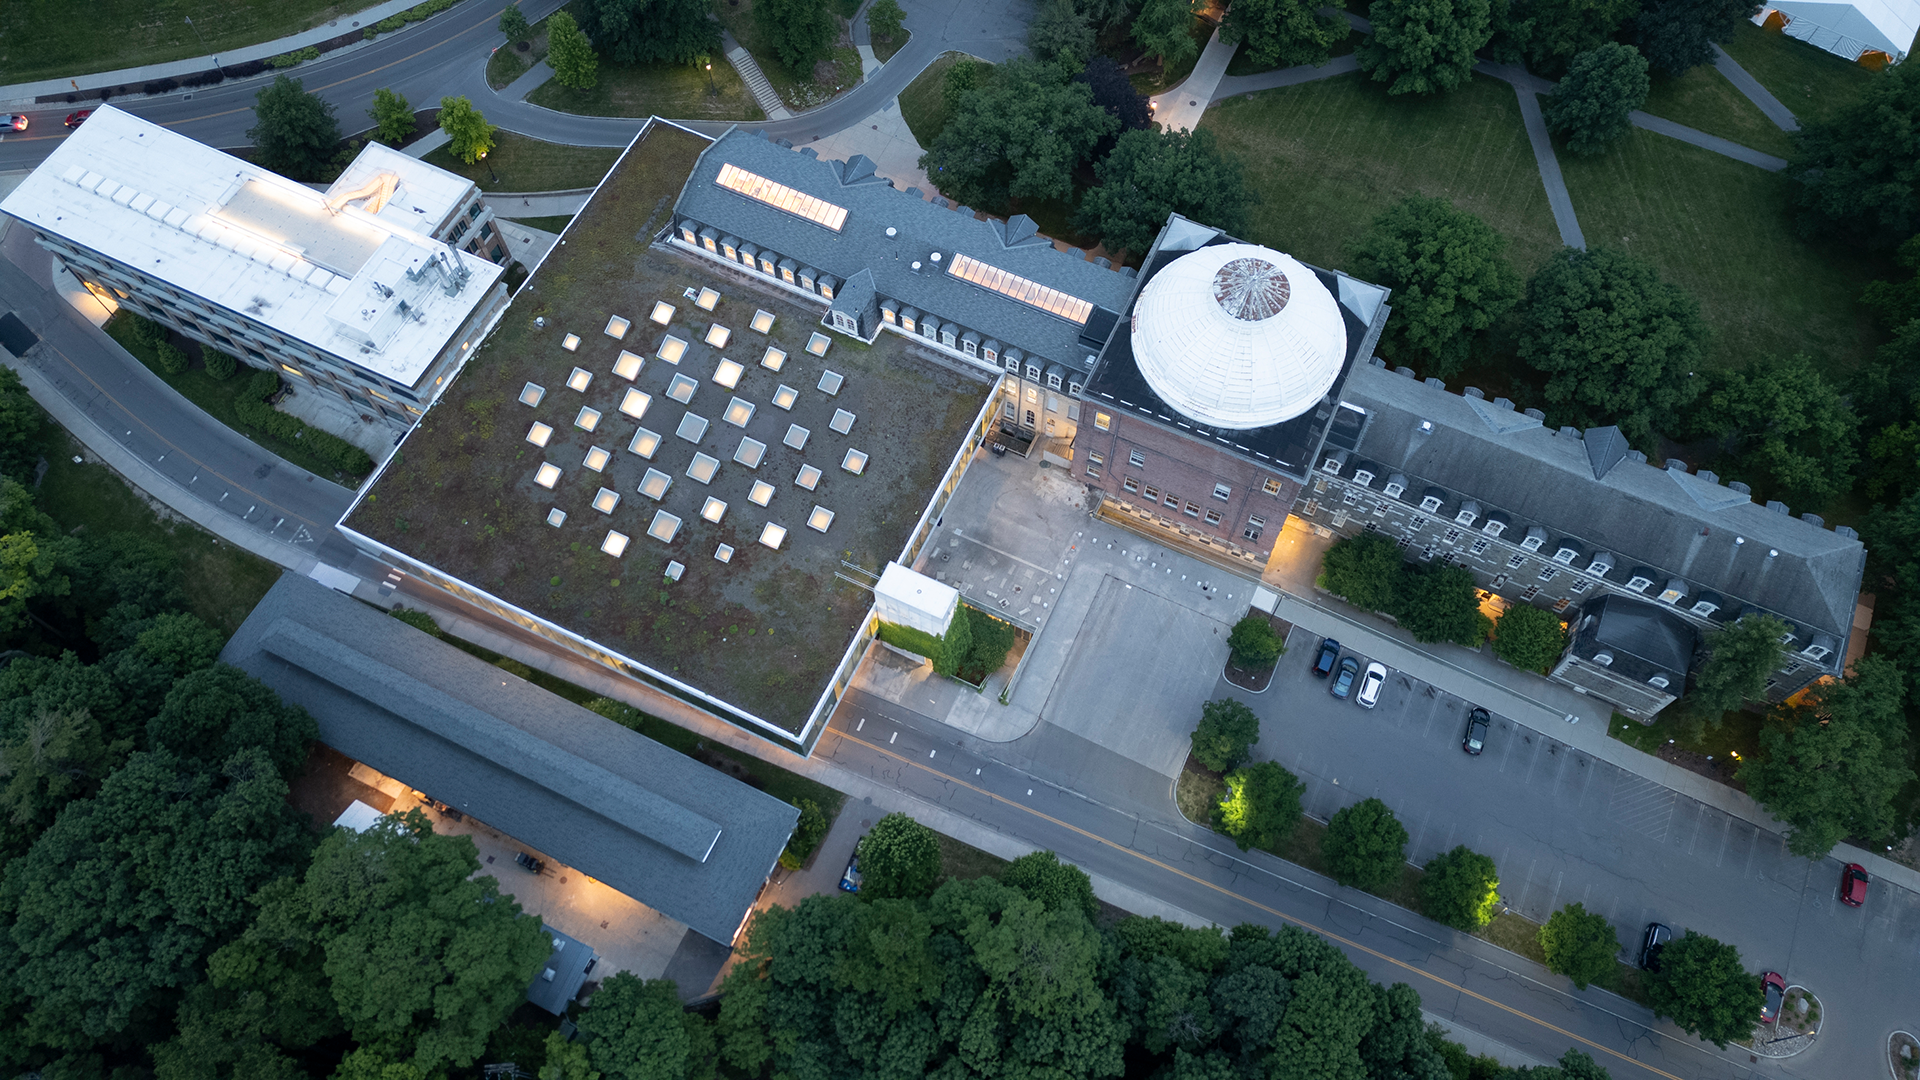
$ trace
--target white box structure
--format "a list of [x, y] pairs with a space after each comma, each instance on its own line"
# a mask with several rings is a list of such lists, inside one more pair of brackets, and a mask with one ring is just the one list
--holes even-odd
[[937, 637], [944, 637], [958, 608], [960, 597], [958, 590], [897, 563], [888, 563], [875, 590], [875, 613], [882, 621], [918, 630]]

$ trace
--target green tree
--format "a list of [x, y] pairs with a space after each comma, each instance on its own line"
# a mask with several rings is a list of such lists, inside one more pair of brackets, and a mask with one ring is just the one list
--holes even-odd
[[[376, 126], [376, 138], [387, 145], [397, 147], [413, 134], [416, 128], [416, 120], [414, 110], [406, 97], [389, 88], [383, 87], [375, 90], [373, 105], [368, 114]], [[517, 15], [519, 8], [510, 6], [507, 11]]]
[[1565, 627], [1556, 613], [1525, 603], [1511, 603], [1495, 623], [1493, 649], [1497, 656], [1519, 669], [1543, 673], [1558, 660], [1566, 645]]
[[28, 605], [32, 601], [69, 595], [73, 588], [69, 575], [79, 557], [79, 546], [35, 506], [29, 491], [10, 477], [0, 476], [0, 637], [14, 633], [28, 621]]
[[[203, 348], [202, 358], [205, 372], [211, 378], [220, 381], [230, 378], [237, 372], [238, 362], [231, 354]], [[412, 129], [410, 125], [407, 132], [411, 133]]]
[[1894, 280], [1875, 280], [1862, 289], [1861, 304], [1874, 312], [1889, 330], [1899, 331], [1909, 323], [1920, 318], [1920, 233], [1901, 243], [1894, 256], [1894, 261], [1908, 272]]
[[1421, 643], [1450, 642], [1470, 648], [1477, 648], [1486, 638], [1491, 623], [1479, 610], [1479, 596], [1470, 571], [1462, 566], [1406, 566], [1402, 568], [1394, 587], [1391, 615]]
[[1508, 0], [1494, 8], [1494, 35], [1487, 52], [1502, 62], [1524, 62], [1532, 71], [1550, 78], [1560, 78], [1577, 56], [1608, 43], [1622, 24], [1639, 10], [1641, 0]]
[[597, 73], [599, 58], [592, 45], [571, 14], [562, 10], [547, 19], [549, 51], [548, 61], [555, 73], [555, 78], [562, 86], [578, 90], [590, 89], [597, 84]]
[[[1144, 130], [1152, 127], [1150, 99], [1137, 91], [1126, 74], [1112, 58], [1104, 55], [1096, 55], [1073, 77], [1074, 81], [1087, 85], [1091, 91], [1094, 103], [1119, 122], [1118, 131]], [[1118, 142], [1112, 137], [1097, 145], [1092, 155], [1095, 160], [1103, 159]]]
[[1379, 353], [1389, 360], [1449, 378], [1466, 366], [1484, 343], [1486, 332], [1519, 302], [1524, 283], [1504, 255], [1508, 240], [1478, 217], [1441, 198], [1413, 195], [1395, 204], [1373, 220], [1367, 232], [1350, 244], [1348, 254], [1354, 274], [1392, 289], [1393, 314], [1378, 344]]
[[1496, 867], [1491, 858], [1461, 845], [1426, 862], [1420, 888], [1422, 911], [1427, 917], [1459, 930], [1471, 932], [1481, 929], [1491, 922], [1499, 902], [1499, 879]]
[[1171, 213], [1176, 212], [1231, 232], [1243, 229], [1254, 197], [1244, 181], [1240, 163], [1222, 154], [1211, 130], [1181, 131], [1137, 130], [1122, 133], [1113, 150], [1094, 167], [1101, 184], [1086, 192], [1076, 219], [1077, 227], [1100, 236], [1110, 251], [1145, 252]]
[[929, 895], [939, 877], [941, 861], [937, 834], [904, 813], [895, 812], [882, 817], [860, 841], [858, 849], [863, 895], [881, 898], [908, 898]]
[[[0, 769], [4, 769], [4, 787], [0, 789], [0, 812], [5, 814], [8, 835], [22, 839], [36, 836], [50, 827], [58, 811], [74, 800], [95, 794], [101, 781], [125, 758], [125, 749], [110, 748], [103, 739], [99, 724], [85, 707], [56, 711], [41, 705], [0, 742]], [[25, 846], [16, 842], [8, 847]]]
[[154, 617], [135, 639], [135, 645], [141, 652], [178, 676], [213, 666], [225, 641], [223, 635], [198, 617], [186, 612], [167, 612]]
[[1668, 1018], [1684, 1029], [1725, 1049], [1729, 1042], [1750, 1035], [1763, 1003], [1763, 993], [1758, 978], [1744, 968], [1737, 948], [1688, 929], [1684, 936], [1662, 947], [1659, 969], [1646, 982], [1648, 1000], [1656, 1015]]
[[307, 756], [309, 743], [318, 737], [317, 724], [302, 707], [284, 704], [273, 690], [239, 669], [224, 663], [191, 671], [174, 684], [160, 710], [147, 725], [147, 736], [150, 747], [169, 750], [184, 759], [222, 760], [244, 749], [256, 748], [264, 752], [283, 777], [297, 775]]
[[570, 6], [581, 28], [601, 52], [617, 65], [632, 66], [662, 63], [689, 64], [700, 54], [714, 52], [722, 42], [718, 24], [711, 17], [712, 6], [705, 0], [575, 0]]
[[1712, 43], [1728, 41], [1754, 10], [1747, 0], [1651, 0], [1630, 23], [1631, 36], [1654, 68], [1669, 76], [1678, 77], [1696, 66], [1714, 62]]
[[1589, 984], [1599, 982], [1614, 970], [1620, 947], [1615, 931], [1605, 916], [1585, 909], [1583, 904], [1576, 902], [1556, 910], [1541, 928], [1537, 936], [1549, 970], [1570, 978], [1578, 988], [1584, 990]]
[[1300, 0], [1237, 0], [1228, 10], [1220, 29], [1223, 42], [1243, 46], [1243, 55], [1262, 69], [1310, 64], [1323, 65], [1330, 59], [1332, 47], [1345, 39], [1349, 32], [1348, 23], [1336, 12], [1344, 6], [1344, 0], [1335, 5], [1335, 12], [1323, 14], [1320, 8]]
[[1476, 53], [1492, 37], [1489, 0], [1373, 0], [1368, 12], [1373, 31], [1355, 51], [1359, 66], [1375, 81], [1386, 83], [1390, 94], [1414, 93], [1425, 94], [1454, 90], [1468, 82]]
[[1548, 376], [1544, 393], [1579, 427], [1618, 423], [1629, 437], [1641, 441], [1666, 428], [1701, 390], [1695, 375], [1707, 333], [1694, 298], [1664, 281], [1645, 260], [1597, 245], [1584, 251], [1563, 247], [1531, 279], [1516, 352], [1525, 363]]
[[1243, 667], [1255, 667], [1273, 663], [1285, 650], [1283, 639], [1273, 628], [1269, 619], [1262, 615], [1251, 612], [1235, 623], [1229, 637], [1229, 647], [1234, 663]]
[[789, 840], [779, 859], [780, 865], [790, 870], [799, 870], [813, 854], [829, 829], [832, 822], [814, 800], [802, 798], [797, 801], [800, 814]]
[[[1067, 199], [1072, 195], [1074, 171], [1100, 141], [1119, 127], [1117, 121], [1094, 103], [1087, 85], [1068, 81], [1056, 66], [1017, 58], [996, 67], [990, 79], [960, 96], [948, 122], [919, 163], [940, 190], [949, 197], [973, 206], [1002, 207], [1011, 199]], [[962, 66], [957, 64], [948, 71], [949, 89]]]
[[[572, 1041], [558, 1031], [548, 1033], [544, 1046], [545, 1060], [537, 1072], [538, 1080], [601, 1080], [602, 1073], [593, 1068], [592, 1056], [587, 1044]], [[682, 1075], [690, 1078], [696, 1074], [689, 1072]], [[622, 971], [616, 977], [628, 974]]]
[[814, 64], [828, 56], [837, 31], [834, 18], [822, 0], [757, 0], [753, 12], [758, 29], [784, 65], [803, 79], [811, 76]]
[[321, 179], [335, 158], [341, 137], [332, 105], [305, 91], [301, 81], [281, 74], [256, 95], [255, 125], [245, 134], [254, 143], [257, 163], [293, 179], [308, 181]]
[[1399, 548], [1391, 538], [1375, 533], [1363, 533], [1335, 541], [1323, 555], [1320, 585], [1328, 591], [1357, 607], [1372, 611], [1388, 611], [1394, 606], [1394, 588], [1400, 576], [1403, 559]]
[[1221, 698], [1204, 703], [1200, 722], [1191, 736], [1192, 755], [1203, 767], [1216, 772], [1224, 772], [1235, 768], [1251, 758], [1251, 745], [1260, 739], [1260, 724], [1258, 716], [1243, 702], [1232, 698]]
[[530, 36], [531, 26], [516, 2], [510, 2], [503, 10], [496, 24], [496, 28], [506, 37], [509, 43], [517, 42]]
[[1089, 876], [1076, 865], [1061, 862], [1052, 851], [1034, 851], [1015, 859], [1000, 876], [1002, 883], [1017, 889], [1046, 906], [1050, 910], [1078, 910], [1091, 920], [1098, 914], [1098, 908]]
[[1094, 52], [1095, 34], [1084, 15], [1076, 10], [1072, 0], [1042, 0], [1028, 28], [1028, 47], [1033, 56], [1041, 60], [1060, 64], [1070, 70], [1079, 70]]
[[1225, 789], [1212, 813], [1212, 827], [1234, 840], [1241, 850], [1256, 848], [1270, 849], [1288, 839], [1299, 825], [1304, 784], [1293, 774], [1275, 762], [1263, 761], [1241, 767], [1225, 776]]
[[711, 1075], [712, 1029], [704, 1018], [683, 1008], [674, 982], [667, 979], [642, 980], [629, 972], [619, 972], [604, 982], [593, 995], [579, 1021], [580, 1030], [590, 1036], [589, 1047], [593, 1067], [608, 1080], [692, 1080]]
[[958, 110], [968, 95], [986, 85], [991, 78], [994, 70], [992, 66], [971, 58], [961, 57], [950, 66], [942, 80], [942, 96], [943, 104], [949, 113]]
[[1129, 33], [1145, 55], [1158, 57], [1164, 69], [1180, 64], [1197, 54], [1199, 47], [1191, 33], [1194, 17], [1193, 0], [1142, 0]]
[[896, 0], [874, 0], [867, 8], [865, 17], [870, 36], [889, 41], [897, 39], [902, 31], [905, 15]]
[[1574, 56], [1567, 73], [1544, 103], [1543, 114], [1551, 131], [1563, 137], [1569, 150], [1577, 154], [1594, 155], [1606, 152], [1614, 142], [1631, 132], [1631, 112], [1643, 105], [1650, 88], [1646, 59], [1633, 47], [1615, 42], [1607, 42]]
[[1333, 814], [1322, 840], [1322, 853], [1330, 875], [1341, 884], [1373, 892], [1384, 890], [1399, 879], [1406, 861], [1404, 851], [1409, 834], [1383, 801], [1369, 798]]
[[1860, 418], [1841, 389], [1826, 380], [1810, 358], [1802, 353], [1786, 360], [1766, 355], [1750, 361], [1746, 367], [1716, 375], [1710, 388], [1695, 404], [1690, 424], [1696, 433], [1718, 437], [1748, 477], [1790, 501], [1821, 501], [1845, 493], [1858, 460], [1857, 439]]
[[464, 163], [473, 165], [495, 146], [495, 128], [487, 122], [483, 114], [474, 108], [468, 98], [447, 96], [441, 99], [441, 112], [438, 118], [438, 125], [450, 138], [450, 151]]
[[1828, 117], [1805, 124], [1799, 132], [1787, 174], [1795, 182], [1792, 192], [1800, 232], [1807, 237], [1837, 237], [1872, 247], [1889, 248], [1920, 231], [1920, 70], [1899, 63], [1872, 77], [1857, 98]]
[[425, 1074], [415, 1065], [406, 1061], [394, 1061], [375, 1049], [359, 1048], [347, 1054], [332, 1074], [331, 1080], [427, 1080]]
[[1822, 858], [1840, 841], [1849, 837], [1876, 843], [1888, 839], [1896, 823], [1895, 800], [1902, 789], [1916, 780], [1907, 746], [1907, 728], [1902, 706], [1904, 687], [1898, 665], [1884, 654], [1861, 657], [1844, 680], [1816, 686], [1803, 705], [1778, 708], [1760, 737], [1761, 754], [1743, 761], [1738, 775], [1748, 792], [1772, 814], [1789, 825], [1788, 850], [1803, 857]]
[[1076, 6], [1097, 30], [1107, 30], [1119, 27], [1135, 9], [1137, 5], [1136, 0], [1076, 0]]
[[1783, 655], [1782, 641], [1789, 633], [1788, 626], [1770, 615], [1752, 614], [1709, 631], [1703, 644], [1708, 655], [1695, 678], [1686, 704], [1689, 710], [1716, 726], [1721, 715], [1749, 701], [1763, 700], [1768, 675], [1781, 666]]
[[0, 367], [0, 476], [25, 484], [30, 483], [39, 458], [37, 438], [43, 424], [43, 414], [31, 398], [16, 372], [9, 368]]

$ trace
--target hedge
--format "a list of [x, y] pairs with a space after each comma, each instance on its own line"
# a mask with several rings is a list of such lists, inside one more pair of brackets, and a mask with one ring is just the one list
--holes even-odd
[[256, 371], [234, 402], [235, 411], [241, 421], [276, 437], [291, 441], [295, 440], [342, 472], [352, 475], [364, 475], [371, 471], [373, 464], [369, 455], [352, 443], [326, 432], [310, 427], [298, 419], [274, 409], [266, 401], [280, 389], [280, 376], [273, 371]]
[[268, 65], [275, 69], [281, 69], [293, 67], [303, 62], [318, 59], [321, 54], [318, 48], [310, 46], [302, 49], [274, 56], [267, 61]]
[[962, 608], [951, 622], [944, 638], [913, 628], [881, 621], [876, 636], [883, 642], [913, 653], [924, 656], [931, 660], [937, 673], [950, 676], [956, 674], [965, 660], [972, 645], [971, 622], [966, 613], [968, 609]]
[[831, 824], [825, 813], [814, 800], [802, 798], [797, 802], [800, 814], [789, 841], [778, 860], [782, 867], [789, 870], [800, 870], [817, 849], [824, 838]]
[[437, 13], [453, 6], [458, 0], [428, 0], [380, 21], [365, 30], [364, 37], [368, 40], [372, 40], [380, 33], [388, 33], [399, 29], [408, 23], [421, 21]]

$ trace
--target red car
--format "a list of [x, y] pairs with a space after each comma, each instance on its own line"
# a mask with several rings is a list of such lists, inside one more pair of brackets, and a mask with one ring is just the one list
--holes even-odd
[[85, 120], [89, 118], [93, 110], [89, 109], [74, 112], [65, 117], [64, 126], [71, 129], [80, 126]]
[[1844, 866], [1841, 880], [1840, 893], [1841, 902], [1852, 907], [1861, 907], [1866, 897], [1870, 878], [1867, 872], [1861, 865], [1849, 863]]
[[1784, 978], [1777, 972], [1768, 971], [1762, 974], [1763, 990], [1763, 1006], [1760, 1019], [1762, 1024], [1773, 1024], [1779, 1016], [1786, 989]]

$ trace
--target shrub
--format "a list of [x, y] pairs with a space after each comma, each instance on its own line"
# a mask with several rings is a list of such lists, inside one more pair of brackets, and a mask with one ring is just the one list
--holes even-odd
[[1212, 825], [1218, 831], [1232, 838], [1242, 851], [1257, 847], [1269, 849], [1287, 840], [1297, 827], [1301, 816], [1301, 800], [1305, 785], [1293, 774], [1275, 762], [1257, 762], [1235, 771], [1226, 777], [1226, 789], [1212, 812]]
[[1601, 979], [1614, 968], [1620, 945], [1611, 923], [1602, 914], [1586, 911], [1583, 904], [1576, 902], [1556, 910], [1537, 934], [1549, 970], [1568, 976], [1580, 990]]
[[129, 324], [130, 334], [137, 343], [152, 348], [168, 341], [169, 331], [158, 322], [136, 314], [131, 314]]
[[1486, 926], [1492, 919], [1498, 900], [1498, 874], [1493, 860], [1462, 845], [1430, 860], [1425, 867], [1425, 875], [1421, 882], [1421, 901], [1423, 913], [1430, 918], [1462, 931], [1471, 932]]
[[999, 877], [1003, 884], [1020, 890], [1052, 911], [1078, 910], [1092, 920], [1099, 911], [1088, 874], [1072, 863], [1062, 863], [1053, 851], [1035, 851], [1014, 860]]
[[830, 821], [817, 803], [809, 799], [798, 799], [799, 817], [789, 841], [779, 858], [780, 866], [790, 870], [799, 870], [817, 849], [830, 827]]
[[932, 830], [903, 813], [895, 812], [882, 817], [859, 843], [858, 849], [863, 895], [876, 898], [914, 898], [930, 895], [939, 876], [941, 861], [938, 838]]
[[1405, 861], [1404, 849], [1409, 838], [1406, 830], [1381, 800], [1370, 798], [1337, 812], [1331, 819], [1322, 841], [1322, 852], [1331, 875], [1338, 883], [1372, 892], [1383, 890], [1398, 879]]
[[444, 633], [430, 614], [424, 611], [397, 606], [388, 611], [391, 616], [404, 623], [437, 638], [444, 636]]
[[236, 373], [238, 366], [236, 359], [229, 354], [211, 350], [203, 350], [203, 363], [207, 374], [212, 378], [223, 381]]
[[340, 471], [352, 475], [363, 475], [372, 470], [372, 459], [360, 448], [332, 434], [311, 428], [298, 419], [273, 409], [266, 401], [281, 387], [278, 374], [271, 371], [258, 371], [251, 376], [246, 388], [234, 401], [235, 413], [244, 424], [280, 439], [299, 442], [307, 449]]
[[283, 69], [295, 66], [303, 62], [318, 59], [321, 54], [317, 48], [310, 46], [299, 50], [278, 55], [268, 59], [267, 64], [275, 69]]
[[1206, 768], [1218, 772], [1231, 770], [1249, 759], [1251, 745], [1260, 738], [1259, 718], [1249, 707], [1236, 699], [1227, 698], [1206, 702], [1202, 708], [1202, 717], [1191, 737], [1193, 757]]
[[979, 674], [981, 678], [998, 670], [1003, 666], [1015, 642], [1015, 632], [1012, 625], [971, 607], [963, 607], [969, 623], [971, 643], [961, 667], [963, 672]]
[[1284, 643], [1264, 614], [1250, 613], [1234, 624], [1228, 643], [1235, 665], [1248, 668], [1260, 667], [1274, 662], [1284, 651]]
[[154, 346], [157, 364], [165, 374], [176, 376], [182, 374], [188, 369], [189, 359], [186, 353], [169, 341], [163, 340]]

